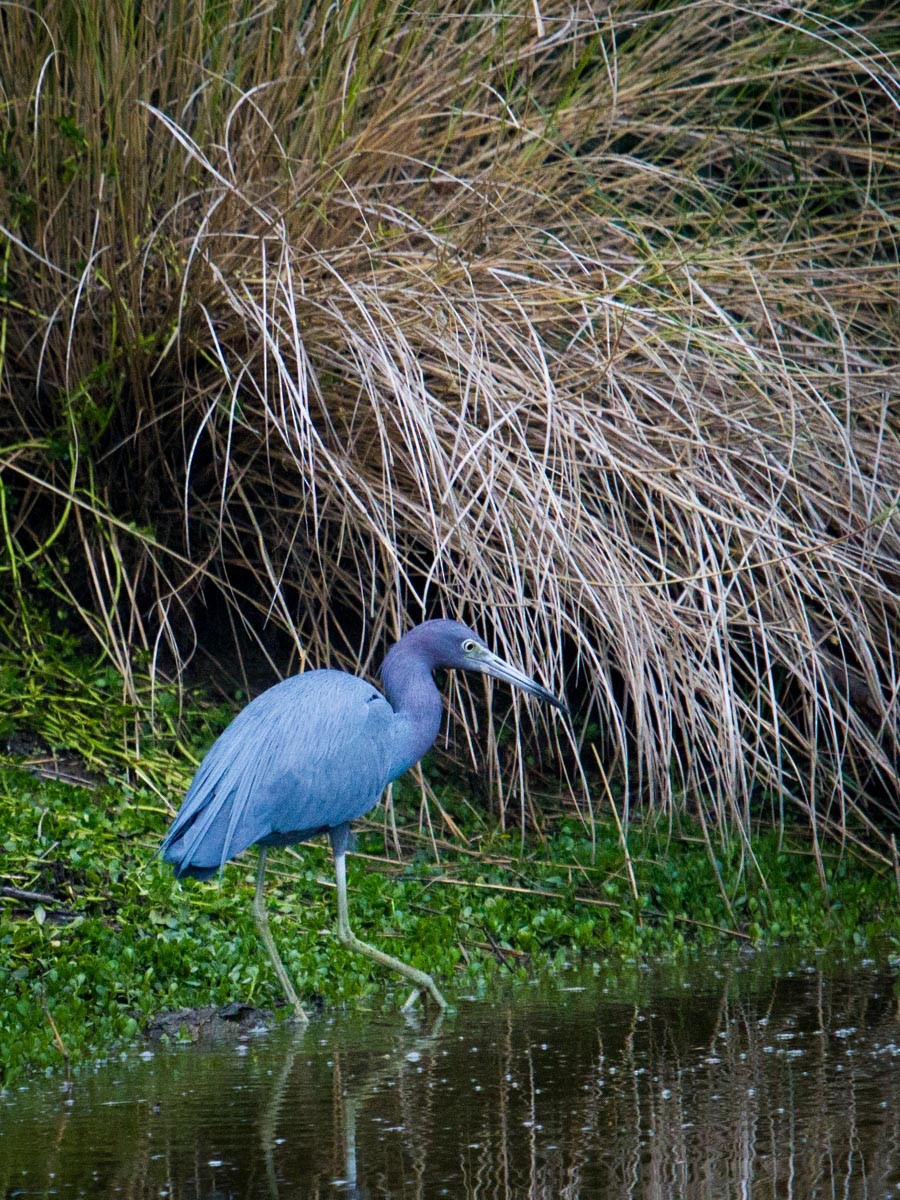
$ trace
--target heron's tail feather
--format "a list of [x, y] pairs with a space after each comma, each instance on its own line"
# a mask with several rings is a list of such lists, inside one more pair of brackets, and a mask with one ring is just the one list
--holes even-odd
[[249, 803], [257, 787], [261, 770], [269, 758], [267, 740], [239, 739], [236, 747], [229, 745], [228, 730], [215, 744], [201, 765], [178, 815], [161, 847], [164, 860], [174, 866], [177, 878], [187, 874], [204, 880], [223, 868], [225, 863], [259, 840], [262, 832], [250, 818]]

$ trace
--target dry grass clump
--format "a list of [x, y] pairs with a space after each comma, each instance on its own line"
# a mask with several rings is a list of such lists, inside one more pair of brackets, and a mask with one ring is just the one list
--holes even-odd
[[442, 611], [467, 617], [551, 686], [568, 686], [628, 807], [647, 795], [664, 812], [688, 797], [704, 817], [747, 828], [759, 789], [812, 818], [812, 829], [859, 837], [884, 858], [897, 815], [900, 416], [892, 393], [896, 326], [896, 83], [888, 53], [898, 22], [880, 5], [682, 3], [456, 5], [383, 3], [213, 7], [52, 2], [3, 9], [3, 398], [4, 531], [14, 583], [32, 571], [77, 607], [127, 677], [135, 647], [185, 660], [202, 604], [218, 594], [233, 625], [253, 628], [265, 649], [268, 622], [293, 636], [299, 660], [341, 659], [359, 668], [411, 620]]

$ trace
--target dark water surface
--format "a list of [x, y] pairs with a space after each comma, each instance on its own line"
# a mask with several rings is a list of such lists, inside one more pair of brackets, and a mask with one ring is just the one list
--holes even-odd
[[572, 976], [491, 1002], [464, 1000], [432, 1030], [400, 1015], [350, 1013], [317, 1017], [304, 1033], [286, 1027], [234, 1044], [134, 1050], [64, 1083], [43, 1078], [0, 1098], [0, 1190], [6, 1196], [123, 1196], [136, 1198], [371, 1197], [587, 1198], [868, 1197], [900, 1199], [900, 1032], [896, 965], [868, 960], [835, 963], [816, 956], [790, 961], [751, 955], [674, 965], [631, 966]]

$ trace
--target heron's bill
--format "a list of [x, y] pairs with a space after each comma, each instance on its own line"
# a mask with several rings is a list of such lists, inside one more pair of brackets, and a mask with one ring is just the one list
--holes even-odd
[[555, 707], [564, 713], [568, 712], [566, 704], [537, 682], [492, 652], [488, 651], [481, 655], [480, 665], [483, 672], [495, 678], [506, 682]]

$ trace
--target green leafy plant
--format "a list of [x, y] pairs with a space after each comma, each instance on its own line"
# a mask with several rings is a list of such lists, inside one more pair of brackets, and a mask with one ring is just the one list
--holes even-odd
[[[632, 831], [630, 846], [639, 894], [636, 903], [626, 878], [616, 826], [603, 821], [593, 843], [578, 821], [563, 820], [542, 843], [522, 845], [520, 837], [471, 830], [470, 854], [442, 841], [439, 859], [411, 854], [420, 836], [413, 826], [403, 834], [405, 861], [389, 860], [381, 831], [366, 825], [349, 870], [354, 922], [368, 937], [435, 973], [452, 995], [556, 972], [571, 964], [680, 953], [720, 944], [897, 947], [900, 929], [894, 882], [845, 856], [827, 857], [824, 895], [810, 846], [768, 834], [753, 844], [767, 886], [750, 887], [738, 844], [727, 845], [719, 866], [731, 903], [725, 904], [703, 840], [692, 827], [673, 835], [652, 827]], [[153, 790], [119, 776], [97, 786], [66, 783], [0, 762], [0, 810], [4, 815], [0, 857], [0, 1054], [6, 1084], [32, 1069], [76, 1069], [79, 1063], [136, 1038], [159, 1011], [237, 1000], [282, 1011], [281, 991], [258, 941], [250, 912], [255, 873], [252, 855], [229, 866], [220, 882], [177, 884], [168, 868], [152, 858], [166, 821]], [[273, 866], [272, 925], [287, 965], [307, 1003], [396, 1006], [395, 983], [367, 962], [344, 952], [331, 932], [335, 918], [329, 853], [322, 843], [280, 853]]]

